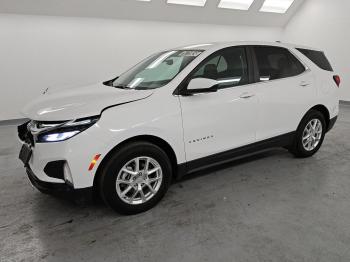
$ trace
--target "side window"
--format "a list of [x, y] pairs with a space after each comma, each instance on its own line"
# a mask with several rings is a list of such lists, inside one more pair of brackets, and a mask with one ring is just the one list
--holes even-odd
[[305, 71], [305, 67], [301, 63], [290, 51], [284, 48], [279, 47], [261, 46], [254, 47], [259, 73], [259, 77], [260, 81], [265, 81], [285, 78], [295, 76], [300, 74]]
[[228, 48], [219, 51], [205, 60], [203, 64], [193, 73], [192, 78], [208, 78], [219, 81], [219, 88], [225, 88], [243, 85], [248, 83], [248, 73], [247, 60], [245, 51], [245, 47], [234, 47]]

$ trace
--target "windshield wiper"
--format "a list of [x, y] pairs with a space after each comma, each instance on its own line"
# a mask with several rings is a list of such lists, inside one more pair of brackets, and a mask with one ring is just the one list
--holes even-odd
[[125, 85], [117, 85], [112, 87], [123, 89], [131, 89]]
[[136, 87], [135, 90], [146, 90], [155, 89], [155, 87], [144, 87], [140, 86], [142, 87]]

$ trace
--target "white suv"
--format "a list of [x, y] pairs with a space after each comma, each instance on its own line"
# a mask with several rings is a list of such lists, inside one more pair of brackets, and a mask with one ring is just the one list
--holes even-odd
[[244, 42], [234, 42], [197, 45], [177, 48], [154, 54], [120, 76], [100, 84], [54, 93], [49, 92], [25, 107], [22, 112], [30, 121], [18, 127], [19, 137], [23, 144], [19, 158], [24, 162], [30, 181], [43, 193], [63, 192], [66, 196], [69, 192], [75, 193], [98, 192], [106, 203], [118, 212], [130, 214], [144, 211], [152, 207], [164, 196], [172, 180], [194, 171], [273, 147], [285, 147], [297, 157], [309, 157], [318, 151], [328, 130], [332, 128], [337, 118], [339, 108], [338, 89], [341, 79], [334, 74], [330, 64], [322, 51], [278, 43]]

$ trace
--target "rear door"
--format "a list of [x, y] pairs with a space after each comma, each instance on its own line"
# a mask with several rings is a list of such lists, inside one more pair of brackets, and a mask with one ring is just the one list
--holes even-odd
[[252, 46], [252, 51], [255, 63], [256, 79], [256, 93], [258, 97], [259, 103], [257, 123], [257, 141], [259, 141], [295, 131], [302, 117], [306, 113], [316, 96], [315, 90], [313, 87], [314, 83], [314, 79], [311, 73], [289, 49], [275, 46]]

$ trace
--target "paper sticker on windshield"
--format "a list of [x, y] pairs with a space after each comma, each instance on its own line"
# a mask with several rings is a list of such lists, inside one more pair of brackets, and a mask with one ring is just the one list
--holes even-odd
[[195, 57], [201, 54], [202, 52], [203, 51], [193, 50], [187, 50], [182, 52], [178, 55], [181, 56], [193, 56]]

